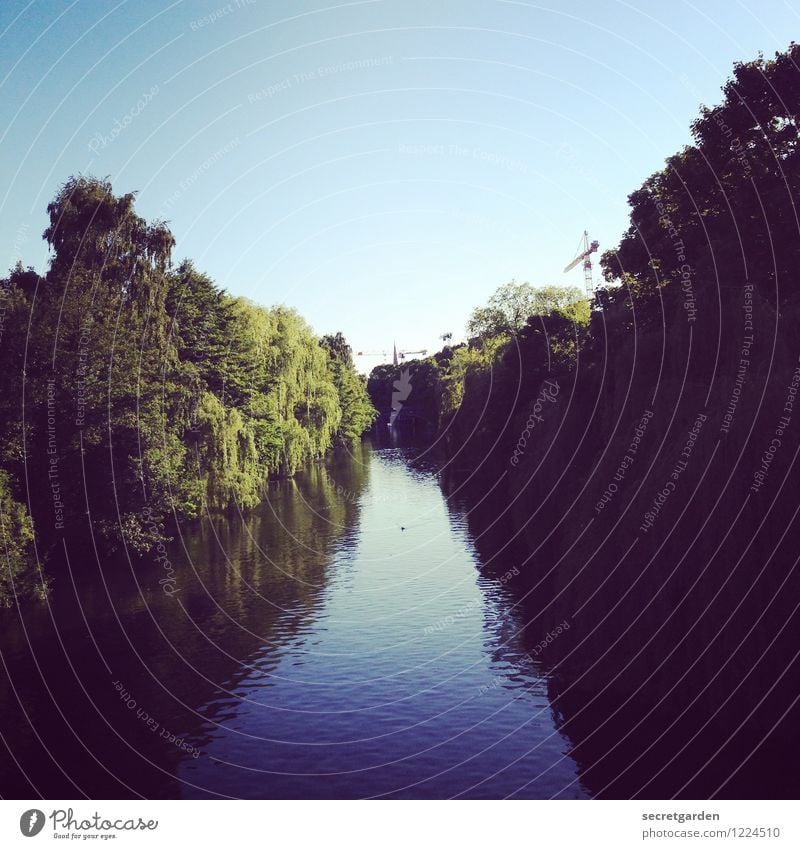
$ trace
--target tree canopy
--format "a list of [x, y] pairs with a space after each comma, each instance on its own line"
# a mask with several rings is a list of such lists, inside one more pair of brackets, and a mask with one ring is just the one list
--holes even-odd
[[18, 264], [1, 284], [6, 319], [0, 341], [4, 367], [0, 374], [0, 529], [8, 542], [5, 572], [0, 580], [0, 602], [46, 590], [46, 581], [32, 581], [30, 545], [35, 531], [42, 552], [54, 549], [61, 537], [87, 539], [89, 521], [98, 545], [145, 552], [163, 539], [171, 522], [212, 509], [253, 506], [261, 500], [264, 483], [272, 476], [292, 474], [304, 463], [323, 454], [336, 442], [358, 439], [375, 415], [341, 332], [320, 340], [297, 312], [282, 305], [268, 308], [229, 295], [187, 260], [172, 267], [173, 236], [163, 222], [147, 222], [135, 213], [135, 193], [116, 196], [107, 181], [81, 176], [66, 181], [48, 208], [49, 224], [44, 234], [53, 254], [45, 277]]
[[470, 335], [484, 337], [506, 334], [515, 335], [524, 327], [531, 316], [546, 316], [555, 311], [569, 316], [576, 320], [588, 320], [588, 307], [579, 288], [568, 286], [550, 286], [534, 287], [529, 283], [512, 280], [498, 288], [485, 305], [474, 309], [467, 324], [467, 330]]
[[703, 106], [692, 126], [693, 143], [667, 159], [666, 165], [629, 196], [630, 225], [617, 248], [606, 252], [601, 261], [608, 282], [621, 281], [643, 302], [659, 295], [680, 297], [681, 289], [690, 278], [701, 287], [730, 288], [749, 278], [767, 297], [782, 302], [795, 295], [794, 282], [800, 256], [800, 226], [796, 200], [800, 186], [800, 151], [798, 147], [798, 104], [800, 100], [800, 46], [792, 42], [787, 51], [734, 65], [732, 78], [723, 86], [723, 102], [715, 107]]

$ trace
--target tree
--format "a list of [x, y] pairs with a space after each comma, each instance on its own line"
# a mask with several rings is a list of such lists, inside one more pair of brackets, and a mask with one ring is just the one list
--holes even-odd
[[352, 349], [341, 332], [322, 336], [320, 343], [329, 353], [332, 359], [336, 360], [351, 368], [353, 367]]
[[337, 434], [339, 439], [346, 442], [351, 442], [361, 437], [366, 430], [371, 426], [378, 414], [369, 397], [365, 378], [356, 372], [352, 357], [352, 350], [341, 332], [335, 334], [322, 336], [319, 344], [328, 354], [328, 366], [330, 377], [337, 392], [342, 415]]
[[0, 607], [8, 607], [18, 600], [23, 600], [33, 596], [44, 597], [47, 591], [47, 579], [40, 575], [37, 580], [37, 572], [32, 547], [34, 537], [31, 519], [25, 506], [12, 497], [10, 476], [0, 468]]
[[99, 536], [119, 541], [121, 527], [128, 528], [136, 540], [149, 538], [142, 525], [145, 506], [158, 518], [191, 500], [191, 483], [181, 474], [186, 449], [180, 438], [182, 411], [188, 404], [190, 394], [181, 377], [177, 350], [171, 339], [165, 305], [168, 286], [167, 273], [175, 240], [162, 222], [148, 223], [135, 213], [135, 193], [116, 197], [109, 182], [82, 176], [67, 180], [48, 207], [49, 225], [43, 234], [53, 253], [32, 318], [32, 348], [29, 363], [29, 395], [35, 403], [29, 438], [33, 480], [52, 476], [63, 494], [64, 520], [52, 522], [52, 499], [44, 487], [34, 487], [30, 493], [35, 526], [67, 534], [80, 534], [87, 508], [97, 517]]
[[[48, 207], [49, 225], [44, 234], [53, 255], [45, 278], [18, 264], [0, 285], [5, 321], [0, 326], [3, 368], [0, 372], [0, 517], [6, 541], [6, 571], [0, 575], [0, 602], [8, 596], [8, 579], [21, 589], [34, 527], [43, 552], [57, 550], [60, 536], [84, 540], [90, 515], [96, 543], [110, 549], [122, 543], [142, 554], [163, 539], [172, 520], [199, 515], [201, 508], [251, 507], [259, 502], [269, 476], [293, 474], [302, 464], [330, 449], [335, 438], [357, 438], [375, 415], [342, 334], [329, 337], [327, 349], [296, 312], [280, 305], [269, 309], [228, 295], [188, 261], [171, 268], [172, 235], [162, 222], [149, 223], [135, 213], [135, 193], [117, 197], [107, 181], [81, 176], [67, 180]], [[12, 491], [13, 482], [28, 482], [30, 514]]]
[[527, 282], [519, 283], [513, 280], [508, 283], [500, 286], [490, 298], [485, 306], [476, 308], [471, 315], [467, 328], [469, 334], [473, 336], [486, 337], [504, 334], [515, 335], [524, 327], [529, 317], [535, 315], [548, 315], [555, 311], [561, 312], [571, 317], [580, 315], [577, 306], [584, 298], [577, 287], [556, 286], [536, 287]]
[[235, 330], [236, 318], [231, 299], [209, 278], [196, 270], [191, 260], [184, 260], [178, 268], [168, 274], [168, 286], [165, 308], [171, 321], [170, 333], [181, 360], [195, 379], [202, 380], [207, 388], [221, 397], [243, 402], [248, 392], [247, 381], [243, 379], [241, 367], [246, 356], [242, 350], [241, 340]]
[[796, 294], [796, 270], [800, 261], [800, 232], [796, 202], [800, 188], [800, 159], [798, 117], [800, 110], [800, 47], [792, 42], [786, 52], [735, 65], [733, 76], [723, 87], [724, 102], [714, 108], [704, 106], [691, 128], [695, 142], [667, 160], [666, 167], [649, 177], [641, 187], [630, 195], [631, 222], [617, 249], [605, 253], [601, 261], [607, 281], [623, 281], [637, 301], [642, 320], [649, 317], [645, 305], [659, 297], [680, 299], [682, 286], [732, 288], [749, 278], [768, 298], [782, 302]]

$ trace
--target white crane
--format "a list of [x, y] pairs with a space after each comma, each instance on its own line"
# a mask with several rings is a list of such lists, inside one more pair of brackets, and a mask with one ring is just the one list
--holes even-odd
[[[397, 360], [404, 360], [407, 356], [418, 355], [427, 356], [427, 349], [413, 351], [407, 350], [396, 351], [396, 347], [393, 351], [393, 360], [396, 366], [397, 364]], [[388, 359], [388, 355], [387, 350], [372, 350], [358, 351], [356, 356], [365, 357], [379, 356]]]
[[586, 296], [590, 300], [593, 296], [592, 265], [590, 255], [598, 250], [599, 246], [599, 242], [595, 240], [589, 243], [588, 231], [584, 231], [582, 239], [582, 245], [583, 250], [565, 267], [563, 273], [567, 273], [577, 266], [579, 263], [583, 262]]

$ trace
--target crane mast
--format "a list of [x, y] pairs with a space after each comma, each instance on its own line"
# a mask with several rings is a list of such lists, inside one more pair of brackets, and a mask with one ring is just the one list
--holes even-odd
[[564, 269], [564, 274], [570, 271], [582, 262], [583, 263], [585, 290], [587, 299], [593, 298], [593, 284], [591, 254], [599, 249], [599, 242], [595, 240], [590, 242], [588, 235], [588, 231], [585, 230], [582, 239], [582, 249], [575, 258]]

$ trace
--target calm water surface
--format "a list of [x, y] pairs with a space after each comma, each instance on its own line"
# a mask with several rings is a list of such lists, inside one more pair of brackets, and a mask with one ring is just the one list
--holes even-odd
[[556, 730], [542, 672], [527, 654], [518, 633], [522, 622], [498, 572], [485, 574], [469, 534], [465, 514], [444, 498], [434, 470], [415, 460], [413, 450], [363, 445], [352, 455], [340, 454], [290, 480], [270, 485], [268, 500], [257, 510], [185, 525], [168, 550], [175, 584], [160, 584], [168, 571], [151, 559], [106, 561], [72, 553], [69, 573], [59, 577], [50, 606], [29, 612], [0, 637], [6, 671], [2, 681], [3, 731], [12, 752], [0, 756], [3, 795], [197, 797], [579, 797], [585, 795], [563, 736]]

